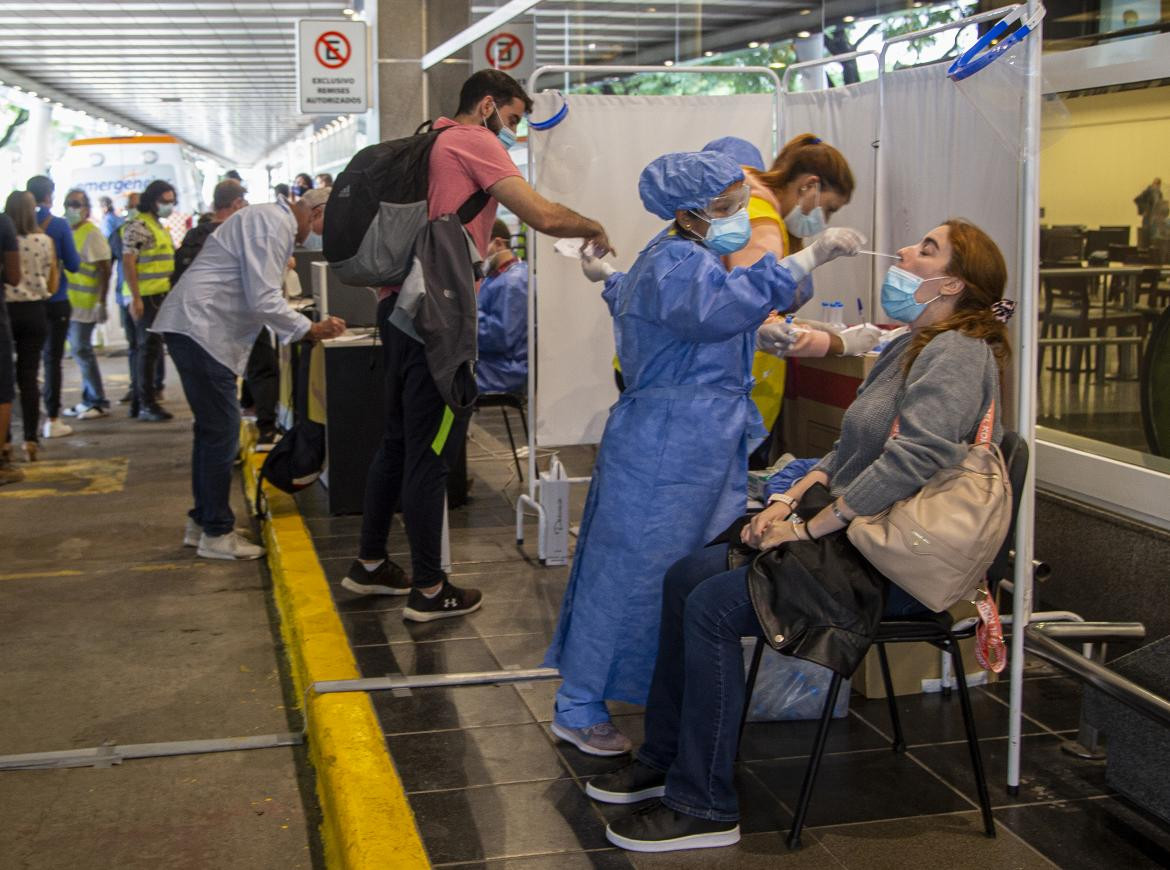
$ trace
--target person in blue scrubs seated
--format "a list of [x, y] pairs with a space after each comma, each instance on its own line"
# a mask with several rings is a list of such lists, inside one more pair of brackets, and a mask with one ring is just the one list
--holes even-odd
[[830, 229], [806, 250], [780, 261], [770, 253], [749, 268], [726, 269], [720, 257], [743, 246], [749, 240], [748, 191], [741, 166], [723, 153], [669, 153], [652, 161], [641, 174], [639, 192], [646, 210], [671, 223], [649, 242], [626, 274], [588, 255], [582, 265], [590, 280], [606, 282], [603, 296], [613, 316], [616, 345], [627, 388], [610, 411], [594, 470], [560, 621], [544, 665], [559, 668], [564, 681], [556, 696], [552, 733], [587, 753], [602, 756], [628, 753], [632, 744], [611, 722], [606, 699], [645, 704], [655, 660], [663, 573], [676, 559], [709, 541], [745, 510], [748, 442], [763, 436], [759, 415], [750, 398], [754, 332], [770, 311], [790, 306], [796, 284], [821, 263], [857, 252], [863, 241], [853, 230]]
[[521, 393], [527, 386], [527, 304], [529, 273], [527, 264], [517, 258], [510, 246], [511, 233], [506, 224], [498, 218], [494, 223], [484, 265], [486, 276], [480, 286], [478, 294], [478, 359], [476, 373], [480, 393]]

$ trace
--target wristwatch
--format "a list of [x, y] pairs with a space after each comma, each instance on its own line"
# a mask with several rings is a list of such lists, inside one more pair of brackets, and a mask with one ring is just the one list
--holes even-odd
[[766, 504], [769, 506], [776, 502], [781, 502], [787, 505], [791, 510], [795, 510], [797, 503], [796, 499], [783, 493], [777, 493], [770, 496]]

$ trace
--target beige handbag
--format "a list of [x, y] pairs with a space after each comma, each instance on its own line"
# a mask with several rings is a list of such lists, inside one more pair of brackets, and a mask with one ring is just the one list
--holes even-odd
[[[993, 401], [980, 425], [974, 442], [962, 463], [939, 471], [915, 494], [897, 502], [879, 514], [855, 517], [848, 526], [847, 537], [864, 557], [884, 575], [929, 608], [940, 613], [961, 600], [975, 600], [991, 564], [1007, 536], [1012, 517], [1012, 493], [1007, 468], [999, 448], [991, 442], [995, 405]], [[899, 428], [896, 420], [890, 437], [896, 437]]]

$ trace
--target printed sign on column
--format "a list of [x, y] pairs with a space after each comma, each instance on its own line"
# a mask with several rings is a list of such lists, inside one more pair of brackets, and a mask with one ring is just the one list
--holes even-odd
[[525, 82], [535, 69], [535, 51], [534, 26], [531, 21], [512, 21], [473, 44], [472, 51], [473, 71], [492, 68], [503, 71], [519, 81]]
[[297, 23], [297, 88], [299, 109], [302, 114], [335, 114], [365, 112], [368, 107], [368, 39], [366, 23], [358, 21], [300, 19]]

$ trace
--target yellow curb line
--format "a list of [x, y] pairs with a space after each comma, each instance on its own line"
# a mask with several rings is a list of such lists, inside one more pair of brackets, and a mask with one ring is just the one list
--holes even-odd
[[[389, 754], [370, 699], [365, 693], [316, 694], [311, 688], [318, 681], [354, 679], [361, 676], [333, 601], [312, 541], [292, 497], [272, 487], [265, 488], [270, 513], [262, 525], [286, 651], [297, 695], [303, 701], [310, 760], [316, 771], [317, 792], [323, 814], [322, 833], [327, 867], [350, 870], [430, 868], [409, 802]], [[264, 457], [247, 450], [245, 488], [250, 503], [255, 504], [255, 482]]]

